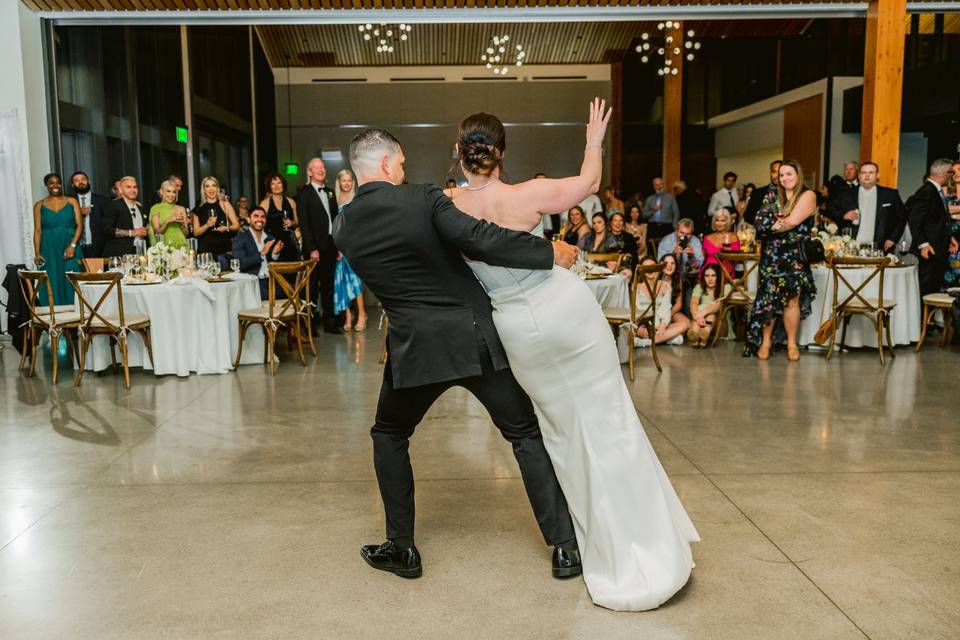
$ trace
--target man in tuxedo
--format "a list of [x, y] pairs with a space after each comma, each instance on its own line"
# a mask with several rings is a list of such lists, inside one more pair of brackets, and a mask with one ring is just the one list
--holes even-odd
[[844, 212], [838, 227], [852, 227], [857, 242], [862, 244], [871, 243], [887, 252], [893, 252], [906, 226], [906, 210], [897, 190], [877, 185], [878, 168], [875, 163], [869, 161], [862, 164], [859, 171], [859, 186], [855, 189], [845, 189], [842, 194], [840, 207]]
[[708, 207], [707, 214], [711, 219], [718, 210], [727, 207], [731, 207], [736, 211], [737, 204], [739, 201], [739, 196], [736, 190], [736, 182], [738, 178], [737, 174], [731, 171], [727, 171], [723, 177], [723, 187], [714, 193], [711, 197]]
[[679, 209], [675, 198], [664, 190], [665, 184], [661, 177], [657, 177], [651, 182], [655, 192], [646, 198], [642, 216], [648, 223], [648, 229], [647, 238], [652, 239], [659, 239], [673, 232], [676, 223], [680, 216]]
[[924, 184], [909, 200], [909, 223], [913, 244], [913, 253], [919, 256], [918, 272], [921, 296], [931, 293], [939, 292], [944, 283], [949, 245], [951, 219], [949, 214], [943, 187], [953, 172], [951, 159], [938, 159], [931, 164], [928, 177]]
[[754, 189], [749, 199], [743, 214], [743, 221], [749, 224], [754, 225], [757, 214], [765, 202], [772, 202], [777, 196], [777, 192], [779, 185], [779, 170], [783, 160], [777, 159], [769, 164], [770, 178], [768, 185], [764, 188], [759, 187]]
[[[241, 272], [257, 276], [259, 281], [261, 300], [268, 300], [269, 278], [268, 263], [279, 259], [284, 244], [263, 230], [266, 223], [266, 214], [262, 208], [256, 207], [249, 214], [249, 227], [239, 232], [232, 241], [232, 256], [239, 261]], [[284, 297], [278, 288], [278, 297]]]
[[337, 216], [338, 208], [334, 192], [325, 186], [326, 172], [324, 162], [319, 158], [312, 158], [307, 165], [308, 183], [301, 188], [296, 197], [298, 215], [300, 219], [303, 257], [317, 262], [311, 281], [311, 289], [317, 292], [317, 297], [322, 313], [323, 331], [327, 333], [339, 334], [343, 331], [337, 325], [333, 299], [333, 287], [336, 264], [339, 254], [332, 235], [333, 223]]
[[80, 206], [83, 219], [84, 229], [82, 233], [80, 242], [83, 256], [89, 258], [101, 257], [103, 245], [103, 240], [101, 232], [101, 220], [104, 207], [110, 202], [107, 197], [92, 191], [87, 174], [83, 170], [74, 172], [71, 178], [71, 186]]
[[[361, 555], [370, 566], [410, 578], [421, 576], [422, 562], [414, 541], [414, 480], [408, 452], [409, 440], [427, 410], [440, 395], [453, 386], [465, 387], [486, 407], [505, 439], [511, 442], [529, 498], [546, 542], [554, 546], [554, 577], [565, 577], [580, 574], [579, 554], [567, 506], [544, 445], [532, 404], [513, 376], [494, 325], [490, 300], [463, 258], [464, 254], [493, 265], [532, 269], [550, 269], [554, 262], [565, 267], [571, 265], [578, 250], [564, 243], [551, 243], [527, 233], [506, 230], [460, 212], [438, 187], [404, 183], [404, 156], [398, 140], [384, 130], [365, 130], [352, 140], [349, 159], [358, 181], [357, 195], [345, 212], [334, 221], [334, 240], [358, 274], [381, 301], [389, 319], [388, 354], [372, 436], [375, 468], [386, 515], [386, 543], [362, 547]], [[475, 549], [463, 553], [475, 562]]]
[[138, 245], [146, 249], [148, 230], [146, 226], [148, 221], [141, 204], [137, 201], [138, 191], [138, 184], [135, 178], [127, 176], [118, 181], [120, 196], [105, 206], [101, 217], [100, 230], [103, 241], [102, 256], [107, 258], [135, 253]]
[[859, 164], [855, 161], [847, 161], [843, 167], [842, 180], [831, 180], [829, 186], [829, 194], [827, 202], [827, 217], [834, 221], [841, 228], [852, 227], [851, 222], [843, 219], [846, 212], [844, 204], [850, 196], [851, 192], [856, 196], [856, 192], [859, 187], [858, 177], [859, 173]]

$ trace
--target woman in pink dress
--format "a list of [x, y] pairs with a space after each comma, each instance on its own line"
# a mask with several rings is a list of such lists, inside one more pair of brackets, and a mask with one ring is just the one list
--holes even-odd
[[[733, 216], [727, 208], [721, 208], [714, 214], [712, 222], [713, 233], [704, 237], [703, 244], [704, 261], [700, 271], [701, 275], [706, 266], [712, 264], [717, 265], [721, 264], [716, 254], [723, 251], [739, 251], [740, 245], [737, 235], [731, 231]], [[732, 263], [724, 260], [723, 267], [731, 276], [733, 267]]]

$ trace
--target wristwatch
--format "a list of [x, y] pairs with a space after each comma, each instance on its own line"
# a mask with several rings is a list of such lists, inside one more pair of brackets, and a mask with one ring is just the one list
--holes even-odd
[[70, 248], [76, 248], [77, 246], [77, 244], [75, 243], [70, 243]]

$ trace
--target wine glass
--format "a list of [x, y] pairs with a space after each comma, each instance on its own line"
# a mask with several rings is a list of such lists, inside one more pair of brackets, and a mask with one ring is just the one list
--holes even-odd
[[120, 259], [116, 256], [112, 256], [109, 261], [109, 271], [114, 272], [118, 271], [120, 266]]
[[240, 268], [240, 263], [239, 259], [231, 258], [230, 263], [230, 270], [235, 273], [239, 272]]

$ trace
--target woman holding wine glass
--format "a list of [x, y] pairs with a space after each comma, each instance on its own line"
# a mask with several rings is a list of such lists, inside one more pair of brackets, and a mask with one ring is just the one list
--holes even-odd
[[232, 239], [240, 227], [239, 221], [231, 204], [216, 178], [208, 176], [203, 179], [201, 184], [202, 200], [194, 210], [193, 217], [194, 234], [197, 238], [200, 252], [213, 254], [216, 261], [225, 267], [231, 250]]
[[293, 232], [299, 225], [296, 201], [285, 194], [289, 185], [284, 177], [276, 173], [268, 173], [264, 180], [264, 185], [266, 194], [260, 203], [260, 207], [266, 211], [266, 224], [264, 228], [266, 232], [283, 243], [283, 248], [279, 257], [279, 261], [296, 261], [300, 259], [300, 249]]

